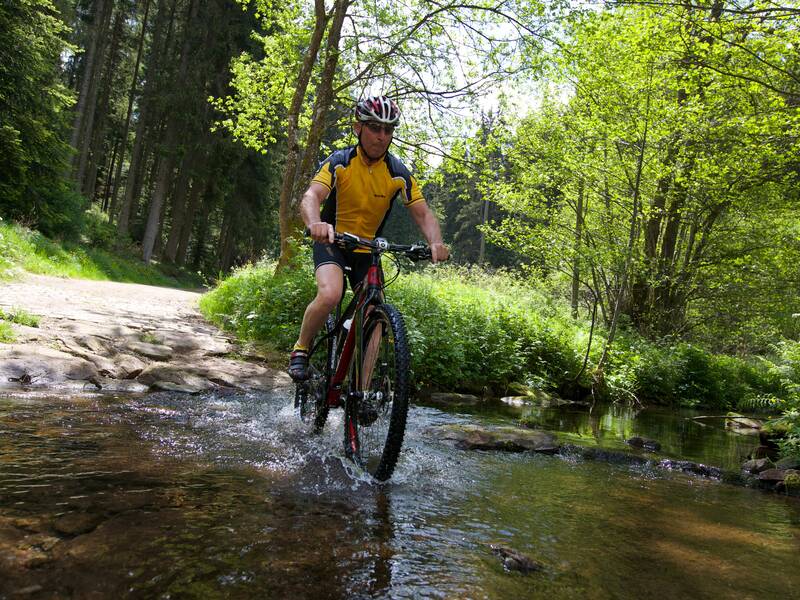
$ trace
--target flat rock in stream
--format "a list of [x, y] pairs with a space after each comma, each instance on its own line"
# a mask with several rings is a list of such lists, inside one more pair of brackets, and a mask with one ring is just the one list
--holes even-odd
[[159, 343], [172, 349], [174, 353], [182, 353], [197, 354], [205, 356], [221, 356], [233, 351], [235, 346], [226, 339], [215, 334], [207, 328], [196, 327], [186, 331], [170, 330], [160, 331], [154, 334]]
[[453, 443], [458, 448], [468, 450], [498, 450], [512, 452], [521, 452], [528, 451], [540, 453], [553, 454], [559, 450], [559, 445], [554, 435], [546, 431], [523, 429], [516, 427], [480, 427], [472, 425], [446, 425], [430, 429], [440, 439]]
[[82, 358], [44, 346], [10, 344], [0, 346], [0, 385], [17, 384], [36, 386], [55, 386], [66, 383], [77, 383], [89, 381], [98, 378], [98, 371], [94, 364]]
[[113, 358], [116, 370], [116, 377], [120, 379], [134, 379], [143, 371], [147, 364], [135, 356], [128, 354], [116, 354]]
[[446, 406], [463, 406], [474, 405], [482, 402], [482, 398], [474, 395], [448, 392], [433, 392], [428, 398], [429, 401], [434, 404]]
[[536, 405], [545, 408], [557, 407], [582, 403], [570, 400], [567, 400], [541, 390], [528, 390], [525, 395], [507, 396], [501, 397], [500, 402], [513, 406]]
[[194, 393], [219, 386], [240, 389], [267, 390], [290, 387], [292, 383], [288, 375], [262, 366], [216, 357], [206, 357], [201, 364], [189, 363], [160, 363], [149, 365], [136, 377], [136, 381], [156, 389]]
[[145, 368], [136, 379], [139, 383], [150, 386], [156, 389], [189, 393], [195, 393], [215, 387], [213, 383], [201, 376], [193, 373], [184, 366], [169, 364], [154, 364]]
[[173, 355], [173, 349], [168, 346], [138, 341], [126, 341], [125, 344], [126, 349], [151, 359], [159, 361], [168, 361]]

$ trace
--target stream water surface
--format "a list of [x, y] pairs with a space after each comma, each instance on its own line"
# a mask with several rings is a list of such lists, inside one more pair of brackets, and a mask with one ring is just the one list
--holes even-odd
[[[407, 598], [790, 598], [800, 591], [800, 501], [662, 470], [537, 455], [459, 451], [439, 441], [434, 428], [441, 424], [509, 421], [525, 411], [549, 428], [586, 443], [615, 446], [632, 433], [660, 439], [666, 454], [730, 466], [754, 445], [753, 440], [666, 413], [589, 412], [575, 409], [492, 409], [459, 414], [421, 406], [412, 408], [404, 450], [392, 483], [378, 487], [342, 461], [339, 414], [334, 413], [323, 435], [307, 439], [297, 429], [289, 399], [277, 395], [239, 394], [194, 396], [155, 394], [138, 397], [89, 396], [69, 399], [30, 395], [0, 396], [0, 598]], [[489, 544], [512, 548], [542, 563], [543, 570], [527, 575], [505, 571]]]

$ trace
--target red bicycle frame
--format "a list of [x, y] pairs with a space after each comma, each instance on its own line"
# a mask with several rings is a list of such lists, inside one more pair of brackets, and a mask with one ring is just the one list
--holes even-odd
[[[353, 320], [347, 334], [336, 369], [328, 386], [326, 402], [329, 407], [335, 408], [341, 406], [341, 388], [349, 369], [357, 342], [356, 338], [363, 322], [366, 307], [373, 302], [376, 297], [380, 298], [382, 287], [382, 281], [380, 267], [380, 256], [373, 252], [372, 263], [368, 270], [366, 277], [366, 289], [362, 287], [354, 301], [357, 302], [353, 315]], [[344, 319], [350, 311], [348, 307], [344, 314]]]

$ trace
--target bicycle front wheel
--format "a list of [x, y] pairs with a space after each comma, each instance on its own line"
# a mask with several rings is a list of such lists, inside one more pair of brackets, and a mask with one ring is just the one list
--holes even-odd
[[345, 420], [345, 442], [346, 454], [357, 462], [378, 481], [388, 480], [392, 475], [403, 443], [408, 409], [409, 379], [409, 352], [405, 327], [401, 314], [391, 305], [383, 304], [375, 307], [365, 319], [360, 353], [353, 367], [351, 377], [351, 389], [357, 392], [348, 396]]

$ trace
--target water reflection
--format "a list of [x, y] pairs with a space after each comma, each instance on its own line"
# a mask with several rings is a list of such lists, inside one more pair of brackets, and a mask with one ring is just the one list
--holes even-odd
[[656, 440], [661, 444], [661, 453], [669, 457], [680, 458], [728, 469], [738, 469], [744, 459], [758, 444], [757, 436], [747, 435], [724, 429], [724, 419], [705, 421], [692, 419], [702, 413], [687, 409], [674, 410], [657, 407], [637, 408], [621, 405], [599, 405], [590, 410], [588, 406], [574, 405], [548, 408], [532, 405], [510, 406], [499, 401], [460, 409], [478, 418], [493, 422], [523, 419], [543, 429], [558, 432], [562, 440], [585, 445], [596, 445], [604, 448], [632, 450], [624, 441], [636, 436]]
[[[138, 398], [98, 398], [21, 400], [0, 398], [0, 598], [24, 591], [31, 597], [234, 598], [289, 597], [340, 598], [481, 597], [790, 597], [800, 583], [795, 564], [800, 546], [800, 513], [798, 501], [679, 475], [589, 462], [575, 463], [553, 457], [460, 452], [438, 442], [429, 427], [460, 420], [495, 419], [498, 415], [452, 415], [429, 408], [413, 408], [404, 452], [391, 486], [371, 485], [342, 460], [337, 415], [323, 436], [310, 440], [301, 436], [285, 398], [244, 395], [187, 397], [164, 394]], [[528, 577], [506, 572], [489, 548], [490, 542], [512, 547], [545, 564], [545, 572]], [[617, 419], [593, 415], [579, 435], [621, 435]]]

